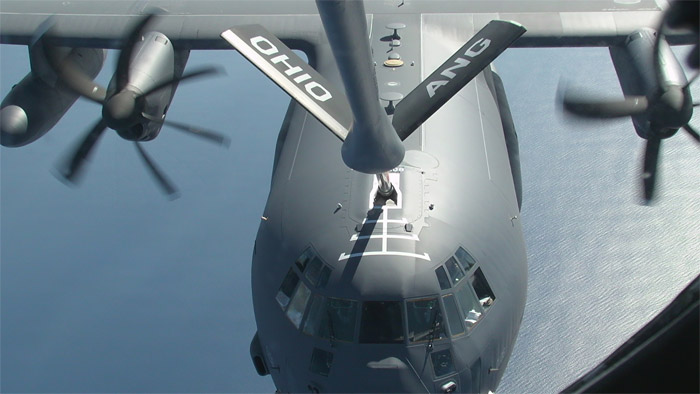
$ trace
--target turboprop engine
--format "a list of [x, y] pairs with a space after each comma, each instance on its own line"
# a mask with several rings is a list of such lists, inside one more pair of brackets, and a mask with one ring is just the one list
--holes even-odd
[[[31, 70], [7, 95], [2, 102], [0, 116], [0, 143], [7, 147], [18, 147], [26, 145], [36, 140], [48, 132], [62, 117], [80, 96], [71, 90], [58, 78], [56, 73], [49, 64], [44, 48], [44, 42], [43, 38], [34, 42], [29, 48]], [[106, 50], [97, 48], [59, 48], [58, 51], [62, 57], [73, 62], [87, 75], [93, 78], [101, 71], [106, 55]]]
[[681, 127], [691, 138], [700, 143], [700, 133], [689, 124], [694, 110], [700, 103], [693, 103], [689, 86], [699, 74], [688, 80], [685, 75], [683, 69], [665, 39], [665, 23], [661, 24], [659, 32], [649, 29], [641, 29], [629, 35], [624, 45], [609, 48], [625, 98], [621, 100], [603, 100], [583, 96], [573, 91], [565, 91], [561, 101], [566, 112], [583, 118], [600, 119], [631, 117], [637, 134], [646, 140], [641, 180], [643, 185], [643, 202], [647, 204], [653, 201], [661, 141], [675, 135]]

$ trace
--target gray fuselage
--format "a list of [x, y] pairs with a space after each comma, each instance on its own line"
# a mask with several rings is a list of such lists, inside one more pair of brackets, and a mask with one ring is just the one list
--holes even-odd
[[[253, 259], [252, 286], [259, 344], [267, 368], [279, 391], [363, 392], [444, 391], [452, 381], [460, 392], [496, 390], [514, 344], [525, 306], [527, 277], [526, 257], [516, 195], [496, 89], [492, 71], [487, 68], [404, 142], [407, 154], [403, 163], [390, 174], [399, 200], [375, 207], [376, 177], [347, 169], [340, 156], [341, 142], [294, 101], [290, 106], [280, 135], [269, 198], [258, 233]], [[380, 91], [407, 93], [475, 33], [457, 17], [442, 15], [382, 15], [371, 16], [371, 41]], [[314, 43], [310, 61], [329, 81], [343, 87], [327, 42]], [[401, 33], [401, 46], [390, 51], [385, 25], [395, 22], [407, 24]], [[382, 62], [394, 51], [402, 55], [403, 67], [385, 67]], [[442, 283], [437, 276], [447, 272]], [[471, 267], [465, 252], [473, 258]]]

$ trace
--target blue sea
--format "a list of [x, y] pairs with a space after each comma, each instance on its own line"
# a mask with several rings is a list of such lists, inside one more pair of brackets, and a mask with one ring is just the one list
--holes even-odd
[[[548, 49], [528, 50], [510, 49], [496, 62], [504, 80], [520, 141], [524, 190], [524, 201], [521, 215], [528, 252], [529, 275], [528, 299], [522, 326], [510, 363], [498, 392], [558, 392], [595, 366], [664, 308], [700, 271], [700, 151], [698, 144], [682, 132], [663, 142], [656, 204], [642, 207], [640, 175], [644, 142], [637, 137], [629, 120], [583, 122], [564, 117], [553, 100], [559, 83], [610, 98], [622, 96], [614, 69], [605, 49]], [[534, 104], [528, 95], [552, 97]], [[691, 123], [700, 130], [700, 114], [696, 114]], [[692, 91], [700, 98], [700, 83], [696, 83]]]
[[[145, 171], [133, 147], [113, 134], [103, 136], [80, 188], [67, 188], [49, 172], [99, 116], [99, 106], [80, 100], [47, 136], [23, 149], [0, 148], [0, 184], [1, 392], [275, 392], [271, 379], [256, 376], [247, 350], [255, 329], [250, 287], [250, 267], [253, 244], [268, 189], [275, 143], [289, 98], [232, 51], [192, 53], [189, 68], [214, 63], [226, 66], [228, 77], [180, 84], [168, 117], [228, 133], [233, 142], [228, 152], [168, 129], [144, 147], [180, 188], [181, 198], [170, 203], [162, 196]], [[700, 149], [682, 133], [663, 143], [657, 204], [651, 207], [641, 206], [639, 180], [642, 146], [629, 120], [586, 123], [562, 117], [554, 102], [560, 80], [610, 98], [622, 95], [606, 49], [511, 49], [495, 63], [505, 83], [520, 141], [524, 190], [522, 221], [528, 250], [529, 282], [527, 309], [512, 357], [498, 392], [557, 392], [594, 366], [667, 305], [700, 271]], [[0, 48], [2, 96], [29, 71], [26, 48]], [[113, 53], [99, 78], [106, 84], [115, 58]], [[692, 124], [700, 128], [697, 114]]]

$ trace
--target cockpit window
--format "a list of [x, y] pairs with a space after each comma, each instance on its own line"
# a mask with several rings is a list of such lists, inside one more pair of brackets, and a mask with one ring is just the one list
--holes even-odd
[[482, 271], [481, 268], [478, 268], [471, 279], [473, 287], [475, 291], [481, 305], [486, 309], [495, 301], [495, 296]]
[[357, 301], [329, 298], [327, 302], [326, 317], [327, 323], [324, 327], [328, 330], [328, 335], [340, 340], [347, 341], [353, 341], [355, 329], [357, 312]]
[[475, 259], [463, 248], [459, 247], [455, 253], [456, 258], [465, 272], [469, 271], [476, 263]]
[[277, 301], [284, 310], [289, 303], [293, 292], [296, 287], [297, 283], [299, 282], [299, 278], [292, 268], [290, 268], [281, 285], [276, 297]]
[[304, 326], [304, 332], [311, 335], [329, 339], [351, 342], [354, 340], [358, 301], [334, 298], [325, 298], [315, 294], [310, 311]]
[[321, 296], [317, 294], [314, 294], [311, 300], [311, 305], [303, 328], [303, 332], [310, 335], [315, 336], [319, 336], [319, 326], [322, 317], [325, 311], [325, 297]]
[[[453, 289], [454, 294], [442, 294], [446, 323], [449, 327], [451, 336], [462, 335], [466, 326], [467, 331], [476, 323], [495, 301], [495, 295], [479, 265], [472, 255], [462, 247], [458, 247], [453, 256], [448, 258], [444, 265], [438, 266], [435, 271], [441, 291]], [[460, 323], [464, 320], [464, 326]], [[469, 280], [464, 280], [465, 276]]]
[[318, 281], [316, 285], [319, 288], [324, 288], [326, 285], [330, 277], [331, 271], [331, 270], [328, 266], [324, 265], [319, 275]]
[[410, 300], [407, 301], [408, 338], [410, 342], [428, 341], [429, 339], [437, 340], [445, 338], [446, 336], [442, 320], [442, 315], [437, 298], [426, 298], [428, 299]]
[[314, 252], [311, 248], [307, 248], [302, 254], [295, 262], [295, 264], [301, 272], [303, 272], [306, 266], [306, 265], [309, 261], [314, 256]]
[[446, 290], [450, 288], [451, 286], [444, 267], [443, 266], [439, 266], [435, 271], [441, 290]]
[[294, 295], [287, 311], [287, 316], [298, 329], [302, 319], [311, 293], [308, 288], [304, 282], [300, 282]]
[[458, 265], [456, 260], [454, 257], [450, 257], [445, 264], [452, 280], [453, 285], [455, 285], [464, 277], [464, 273]]
[[312, 287], [323, 288], [327, 283], [331, 273], [331, 269], [326, 265], [322, 261], [314, 252], [312, 248], [309, 246], [295, 262], [295, 265], [298, 269], [310, 283]]
[[400, 302], [390, 301], [365, 301], [362, 306], [362, 312], [359, 343], [399, 343], [403, 342], [403, 326]]
[[324, 265], [318, 257], [313, 257], [308, 264], [305, 271], [305, 276], [313, 286], [316, 286], [322, 269]]
[[477, 299], [470, 286], [465, 285], [459, 288], [456, 293], [457, 298], [462, 311], [462, 316], [464, 317], [465, 325], [469, 328], [473, 326], [480, 318], [483, 312], [481, 305]]
[[462, 324], [460, 314], [453, 294], [448, 294], [443, 296], [443, 302], [451, 335], [456, 336], [464, 333], [464, 328]]

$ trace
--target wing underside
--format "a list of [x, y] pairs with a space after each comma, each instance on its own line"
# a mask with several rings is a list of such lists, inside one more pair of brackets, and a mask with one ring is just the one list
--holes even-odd
[[[285, 1], [275, 0], [247, 1], [206, 0], [190, 1], [120, 1], [98, 2], [82, 0], [68, 2], [58, 1], [29, 1], [3, 0], [0, 12], [0, 43], [28, 45], [43, 23], [51, 17], [60, 44], [68, 46], [118, 48], [122, 39], [136, 16], [149, 12], [158, 11], [164, 14], [155, 28], [169, 37], [177, 47], [192, 49], [227, 49], [227, 44], [220, 36], [221, 32], [240, 24], [260, 24], [269, 29], [271, 33], [294, 46], [295, 42], [315, 42], [322, 25], [314, 1], [304, 0]], [[597, 46], [609, 46], [621, 43], [628, 34], [641, 27], [657, 27], [662, 10], [653, 0], [628, 1], [618, 0], [596, 1], [467, 1], [407, 0], [403, 2], [367, 1], [366, 8], [367, 14], [406, 13], [431, 14], [464, 14], [465, 22], [479, 29], [495, 19], [516, 21], [529, 30], [512, 46], [519, 47]], [[672, 43], [692, 43], [692, 39], [683, 35], [671, 37]]]

